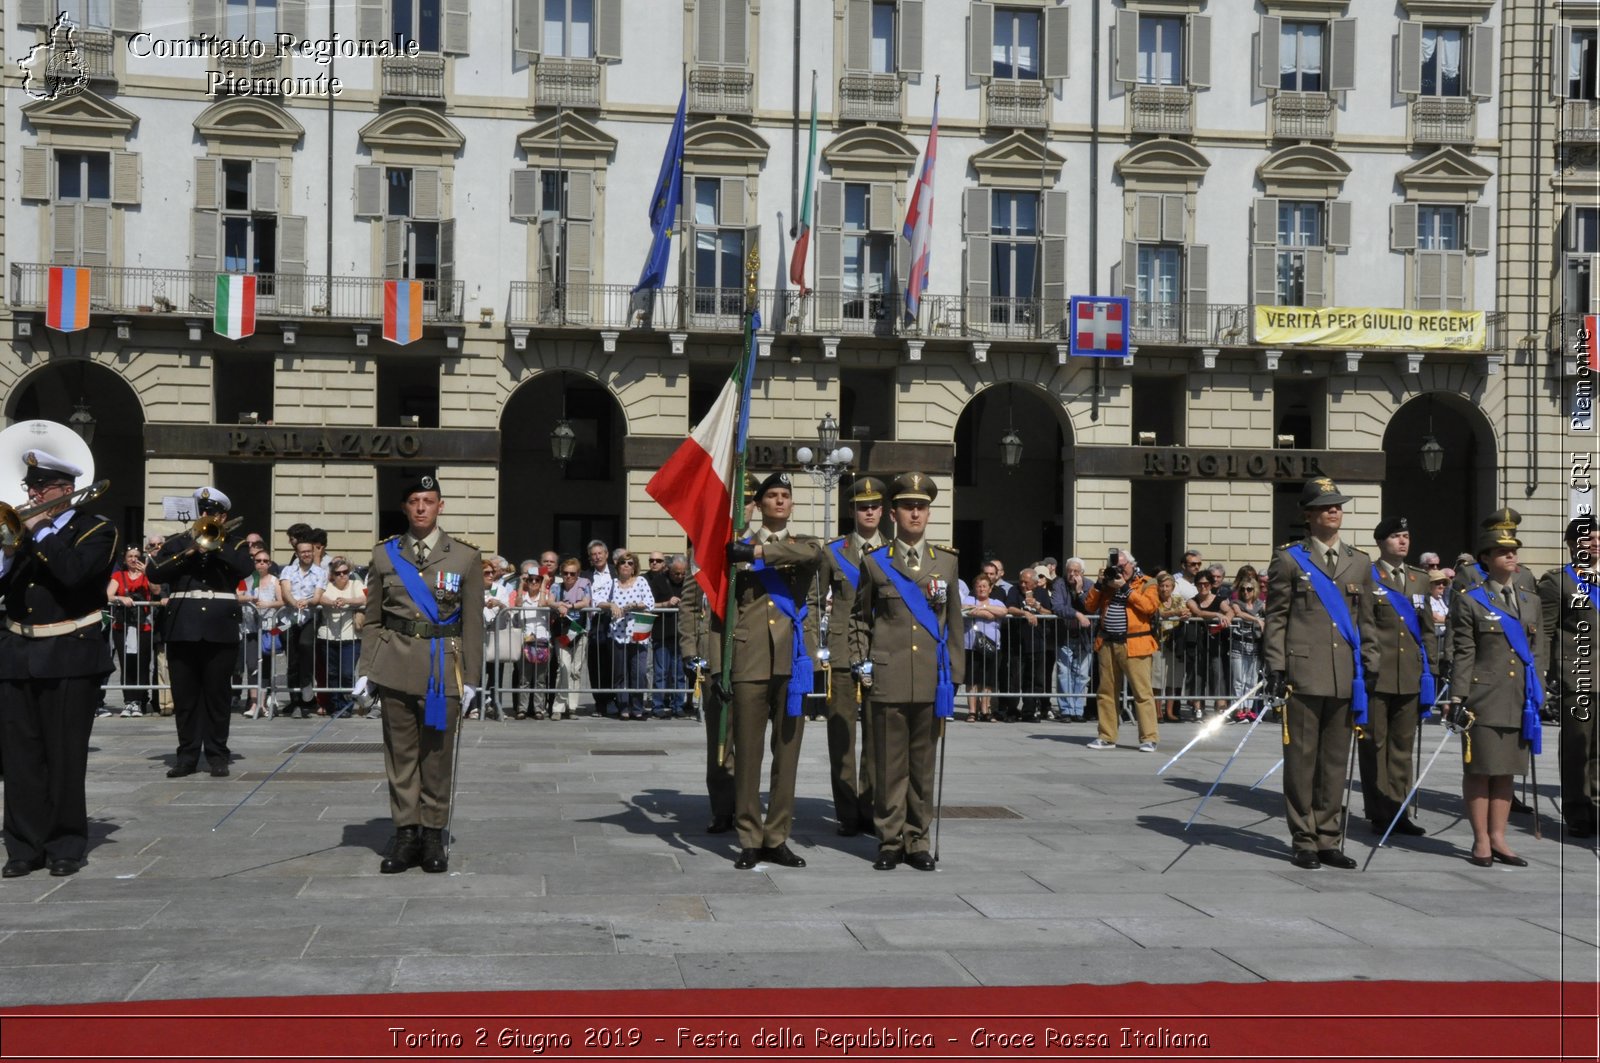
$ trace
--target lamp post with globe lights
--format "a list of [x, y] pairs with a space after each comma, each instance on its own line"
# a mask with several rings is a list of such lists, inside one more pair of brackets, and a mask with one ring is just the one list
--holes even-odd
[[822, 486], [824, 493], [824, 538], [831, 538], [835, 532], [832, 522], [832, 502], [835, 489], [848, 470], [855, 457], [853, 450], [847, 446], [839, 447], [839, 426], [830, 413], [825, 413], [818, 427], [819, 450], [815, 451], [809, 446], [798, 447], [796, 454], [803, 470], [809, 474]]

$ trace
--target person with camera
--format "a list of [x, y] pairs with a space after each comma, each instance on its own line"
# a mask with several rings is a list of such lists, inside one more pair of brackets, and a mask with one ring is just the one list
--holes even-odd
[[1284, 741], [1284, 796], [1295, 867], [1310, 870], [1325, 866], [1353, 869], [1357, 862], [1344, 853], [1341, 818], [1353, 727], [1366, 725], [1368, 677], [1375, 677], [1379, 664], [1371, 558], [1340, 540], [1345, 505], [1351, 501], [1330, 478], [1310, 480], [1302, 489], [1301, 506], [1308, 532], [1303, 540], [1277, 548], [1267, 574], [1270, 586], [1263, 635], [1268, 699], [1282, 706]]
[[1122, 684], [1125, 678], [1133, 695], [1141, 752], [1154, 753], [1158, 747], [1156, 708], [1151, 682], [1152, 663], [1157, 649], [1155, 618], [1160, 606], [1156, 583], [1139, 570], [1132, 555], [1123, 550], [1113, 550], [1104, 573], [1085, 597], [1085, 611], [1099, 615], [1099, 630], [1095, 642], [1100, 674], [1097, 702], [1098, 735], [1087, 747], [1096, 750], [1116, 749], [1120, 721], [1118, 703]]

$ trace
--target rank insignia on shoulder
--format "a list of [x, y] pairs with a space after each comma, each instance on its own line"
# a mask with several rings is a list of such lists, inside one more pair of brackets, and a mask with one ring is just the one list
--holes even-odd
[[463, 538], [456, 536], [450, 536], [455, 542], [467, 548], [475, 551], [482, 552], [482, 548], [477, 544]]

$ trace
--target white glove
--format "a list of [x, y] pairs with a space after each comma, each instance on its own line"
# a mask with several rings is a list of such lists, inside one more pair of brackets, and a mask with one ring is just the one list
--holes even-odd
[[464, 684], [461, 702], [463, 712], [470, 710], [478, 694], [478, 688]]
[[360, 676], [355, 681], [351, 690], [351, 696], [358, 699], [370, 696], [370, 685], [367, 676]]

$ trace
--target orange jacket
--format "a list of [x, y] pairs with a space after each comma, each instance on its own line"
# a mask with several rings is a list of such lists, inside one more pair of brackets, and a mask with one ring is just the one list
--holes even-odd
[[[1159, 598], [1155, 580], [1140, 574], [1133, 581], [1126, 604], [1128, 625], [1127, 655], [1134, 658], [1153, 656], [1158, 646], [1155, 631], [1155, 618], [1159, 608]], [[1109, 604], [1110, 596], [1104, 593], [1098, 581], [1086, 596], [1085, 607], [1087, 612], [1098, 614], [1102, 622], [1096, 636], [1095, 649], [1097, 653], [1105, 640], [1099, 631], [1103, 631], [1105, 606]]]

